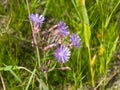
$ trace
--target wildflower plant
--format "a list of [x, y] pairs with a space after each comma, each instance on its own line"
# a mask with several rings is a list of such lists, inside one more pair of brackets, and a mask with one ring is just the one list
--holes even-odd
[[[44, 58], [45, 62], [42, 66], [41, 63], [41, 56], [40, 58], [41, 53], [44, 54], [46, 54], [46, 52], [51, 50], [52, 51], [52, 55], [55, 57], [56, 61], [55, 60], [54, 61], [54, 62], [58, 61], [57, 62], [61, 64], [61, 67], [58, 69], [62, 70], [71, 69], [67, 67], [62, 66], [68, 61], [69, 61], [70, 57], [71, 53], [72, 54], [70, 50], [71, 50], [72, 47], [79, 48], [81, 43], [81, 41], [80, 37], [76, 34], [70, 34], [70, 30], [69, 32], [68, 27], [65, 22], [61, 21], [57, 23], [59, 24], [54, 25], [50, 28], [47, 30], [46, 31], [42, 30], [41, 25], [44, 21], [45, 19], [41, 14], [40, 16], [37, 14], [31, 14], [29, 17], [29, 19], [32, 23], [33, 21], [33, 29], [32, 34], [33, 38], [32, 45], [36, 47], [37, 54], [38, 60], [38, 67], [40, 71], [41, 74], [45, 69], [47, 74], [49, 72], [48, 67], [46, 70], [45, 67], [47, 67], [51, 64], [50, 61], [51, 60], [46, 60], [45, 56]], [[41, 40], [39, 40], [40, 42], [38, 43], [38, 35], [39, 31], [40, 33]], [[39, 44], [40, 43], [45, 43], [45, 45]], [[48, 63], [50, 64], [45, 64], [47, 63], [46, 61], [50, 62]], [[46, 81], [48, 78], [49, 77], [46, 77]], [[68, 39], [70, 40], [65, 40]], [[39, 52], [42, 51], [44, 52]], [[42, 48], [39, 48], [40, 47]]]

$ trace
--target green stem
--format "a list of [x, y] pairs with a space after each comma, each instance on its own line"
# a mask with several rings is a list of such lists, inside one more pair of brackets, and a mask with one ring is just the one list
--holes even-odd
[[91, 64], [92, 60], [91, 62], [91, 57], [90, 48], [88, 47], [89, 60], [90, 66], [91, 78], [93, 88], [95, 86], [94, 79], [94, 72], [93, 68]]

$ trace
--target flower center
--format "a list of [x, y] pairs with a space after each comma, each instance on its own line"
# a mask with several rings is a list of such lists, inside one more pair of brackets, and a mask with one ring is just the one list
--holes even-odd
[[59, 55], [61, 58], [63, 56], [63, 52], [60, 52]]

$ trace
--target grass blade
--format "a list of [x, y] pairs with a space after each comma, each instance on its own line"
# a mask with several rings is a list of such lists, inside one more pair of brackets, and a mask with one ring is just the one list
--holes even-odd
[[113, 14], [116, 9], [120, 3], [120, 0], [119, 1], [115, 6], [112, 11], [110, 15], [106, 21], [105, 27], [106, 29], [108, 25]]
[[27, 85], [25, 90], [28, 90], [29, 87], [33, 77], [35, 73], [36, 69], [34, 69], [31, 75]]

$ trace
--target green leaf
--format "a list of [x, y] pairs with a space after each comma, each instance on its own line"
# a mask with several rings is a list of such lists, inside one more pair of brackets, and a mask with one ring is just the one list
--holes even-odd
[[120, 3], [120, 1], [118, 1], [118, 2], [113, 9], [111, 13], [106, 21], [105, 26], [106, 29], [108, 25], [113, 14]]
[[109, 63], [113, 53], [114, 52], [117, 45], [117, 44], [119, 37], [120, 36], [117, 36], [113, 44], [113, 46], [110, 51], [109, 55], [107, 59], [107, 65]]
[[10, 70], [11, 73], [16, 79], [17, 80], [21, 83], [22, 83], [22, 80], [15, 74], [13, 70]]
[[87, 47], [89, 47], [89, 43], [91, 35], [91, 33], [89, 25], [85, 24], [84, 25], [84, 31], [85, 43]]
[[10, 71], [10, 72], [16, 79], [17, 80], [21, 83], [22, 81], [15, 73], [13, 70], [17, 69], [17, 66], [9, 66], [5, 65], [5, 67], [0, 67], [0, 71]]
[[[87, 47], [89, 47], [90, 36], [91, 37], [90, 25], [89, 25], [89, 18], [88, 18], [87, 10], [85, 4], [81, 0], [75, 0], [75, 1], [74, 0], [71, 0], [72, 3], [78, 15], [78, 16], [81, 19], [81, 22], [83, 23], [83, 26], [84, 26], [84, 38], [85, 38], [85, 43]], [[75, 2], [76, 1], [76, 2]]]

